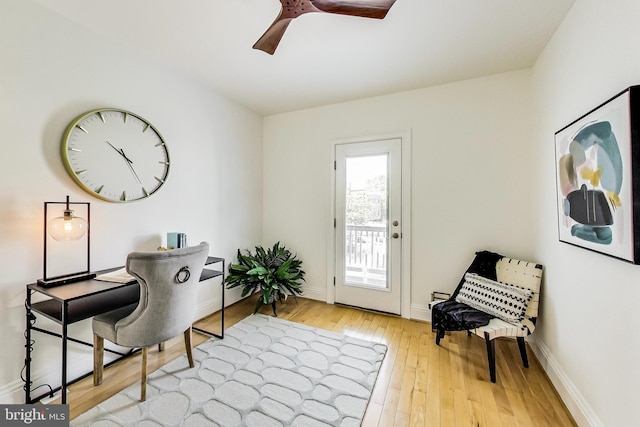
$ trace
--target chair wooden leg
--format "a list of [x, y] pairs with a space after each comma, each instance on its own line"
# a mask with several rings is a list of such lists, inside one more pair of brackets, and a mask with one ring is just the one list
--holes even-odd
[[495, 352], [495, 340], [491, 340], [488, 332], [484, 332], [487, 350], [488, 363], [491, 382], [496, 383], [496, 375]]
[[195, 366], [193, 358], [192, 349], [192, 329], [190, 326], [188, 329], [184, 331], [184, 333], [185, 347], [189, 363], [189, 365], [192, 369]]
[[524, 337], [517, 337], [518, 346], [520, 351], [521, 359], [522, 357], [523, 366], [526, 368], [530, 367], [529, 366], [527, 353], [525, 341]]
[[94, 362], [93, 376], [93, 380], [94, 386], [101, 385], [103, 378], [103, 371], [104, 349], [104, 338], [94, 334], [94, 352], [93, 356]]
[[142, 347], [142, 358], [141, 381], [141, 396], [140, 400], [145, 402], [146, 398], [147, 375], [148, 347]]

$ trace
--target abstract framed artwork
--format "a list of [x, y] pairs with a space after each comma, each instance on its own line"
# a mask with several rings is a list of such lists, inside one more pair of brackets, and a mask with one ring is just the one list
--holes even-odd
[[555, 133], [558, 231], [560, 241], [601, 253], [636, 264], [640, 264], [640, 86], [633, 86], [623, 91]]

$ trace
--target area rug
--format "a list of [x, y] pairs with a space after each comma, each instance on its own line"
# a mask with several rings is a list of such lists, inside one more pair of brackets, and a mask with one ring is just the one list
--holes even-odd
[[73, 420], [71, 426], [109, 427], [114, 426], [179, 426], [190, 427], [219, 426], [224, 427], [243, 426], [306, 426], [313, 427], [336, 426], [347, 427], [360, 426], [387, 347], [382, 344], [359, 339], [256, 313], [226, 330], [224, 340], [212, 339], [194, 348], [195, 368], [190, 368], [185, 354], [148, 376], [147, 401], [139, 402], [140, 386], [138, 382]]

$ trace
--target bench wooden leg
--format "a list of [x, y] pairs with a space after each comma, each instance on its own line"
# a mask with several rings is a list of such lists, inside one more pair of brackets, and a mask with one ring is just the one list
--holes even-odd
[[522, 357], [523, 366], [526, 368], [530, 367], [529, 366], [527, 353], [525, 341], [524, 337], [517, 337], [518, 346], [520, 351], [521, 359]]
[[488, 332], [484, 332], [487, 350], [488, 363], [491, 382], [496, 383], [496, 376], [495, 353], [495, 340], [491, 340]]

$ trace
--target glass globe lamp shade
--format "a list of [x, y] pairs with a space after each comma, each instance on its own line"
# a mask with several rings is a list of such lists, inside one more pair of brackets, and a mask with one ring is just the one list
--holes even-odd
[[89, 228], [86, 220], [80, 217], [74, 216], [72, 210], [67, 209], [63, 212], [63, 216], [57, 217], [50, 220], [47, 225], [47, 229], [50, 236], [57, 241], [68, 241], [77, 240], [84, 236]]

